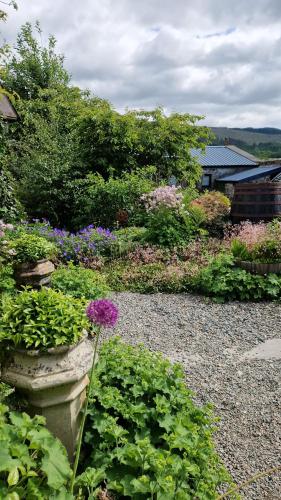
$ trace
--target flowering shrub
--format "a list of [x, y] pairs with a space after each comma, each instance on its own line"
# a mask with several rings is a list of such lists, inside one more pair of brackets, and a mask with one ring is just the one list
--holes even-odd
[[203, 194], [196, 199], [191, 202], [190, 206], [200, 208], [203, 212], [205, 216], [207, 224], [213, 223], [219, 220], [224, 219], [228, 216], [230, 212], [230, 208], [231, 204], [229, 199], [225, 195], [220, 192], [215, 191], [211, 191]]
[[142, 346], [133, 347], [121, 342], [117, 338], [103, 343], [94, 375], [90, 396], [84, 441], [84, 471], [77, 479], [77, 486], [97, 497], [101, 487], [106, 482], [109, 498], [112, 493], [116, 499], [127, 498], [137, 499], [160, 498], [178, 499], [191, 498], [216, 498], [218, 487], [225, 482], [229, 482], [230, 478], [217, 456], [211, 436], [214, 430], [214, 418], [209, 407], [199, 408], [192, 402], [192, 395], [185, 385], [183, 369], [178, 364], [173, 365], [160, 354], [150, 352]]
[[157, 188], [153, 191], [147, 194], [141, 195], [141, 200], [144, 204], [147, 211], [156, 210], [163, 207], [171, 209], [180, 209], [183, 203], [183, 196], [181, 192], [174, 186], [164, 186]]
[[228, 233], [225, 238], [225, 242], [226, 246], [230, 246], [234, 257], [241, 260], [246, 260], [264, 263], [277, 262], [281, 262], [281, 223], [278, 221], [267, 223], [261, 222], [257, 224], [246, 221], [237, 226], [234, 226]]
[[28, 232], [38, 234], [53, 242], [57, 245], [60, 259], [65, 262], [73, 261], [75, 264], [82, 263], [87, 267], [94, 266], [97, 257], [105, 254], [109, 252], [111, 244], [116, 240], [116, 237], [110, 230], [90, 225], [74, 233], [61, 229], [51, 227], [50, 223], [45, 219], [42, 223], [38, 220], [33, 220], [34, 224], [26, 224], [25, 229]]

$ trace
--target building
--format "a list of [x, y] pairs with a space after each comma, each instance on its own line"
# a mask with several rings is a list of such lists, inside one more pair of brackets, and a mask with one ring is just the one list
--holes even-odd
[[7, 95], [3, 93], [1, 93], [1, 88], [0, 91], [0, 118], [8, 122], [15, 121], [18, 119], [18, 115], [15, 109]]
[[201, 187], [204, 189], [213, 189], [218, 187], [218, 180], [224, 177], [245, 171], [257, 167], [261, 161], [257, 158], [245, 151], [233, 145], [224, 145], [220, 146], [207, 146], [204, 152], [195, 148], [191, 149], [191, 157], [196, 158], [203, 168], [203, 173], [201, 181]]

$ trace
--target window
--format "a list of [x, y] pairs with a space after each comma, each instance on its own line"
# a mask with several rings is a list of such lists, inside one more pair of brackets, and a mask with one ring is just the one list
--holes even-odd
[[211, 187], [212, 183], [212, 175], [210, 174], [204, 174], [202, 177], [201, 184], [203, 188], [207, 188]]

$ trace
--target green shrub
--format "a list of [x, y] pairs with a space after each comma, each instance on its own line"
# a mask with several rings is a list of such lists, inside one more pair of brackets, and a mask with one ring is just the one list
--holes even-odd
[[32, 291], [26, 290], [20, 293], [11, 299], [5, 301], [5, 306], [4, 311], [0, 320], [0, 341], [9, 344], [22, 347], [28, 349], [44, 349], [64, 345], [70, 345], [74, 344], [81, 338], [83, 329], [88, 325], [84, 311], [84, 305], [78, 300], [51, 289], [44, 288], [39, 291], [33, 290]]
[[184, 211], [178, 212], [169, 208], [163, 207], [149, 213], [148, 221], [146, 226], [147, 230], [145, 237], [146, 242], [165, 247], [173, 247], [185, 245], [188, 242], [195, 238], [200, 232], [200, 228], [194, 223], [192, 218]]
[[231, 300], [252, 301], [281, 299], [281, 278], [274, 274], [270, 274], [266, 276], [254, 275], [238, 267], [235, 267], [232, 257], [228, 256], [222, 256], [211, 261], [211, 263], [200, 271], [194, 280], [193, 287], [196, 291], [212, 297], [219, 302]]
[[158, 353], [151, 353], [142, 346], [132, 347], [114, 339], [103, 344], [91, 389], [89, 410], [84, 441], [84, 464], [87, 468], [77, 481], [89, 494], [97, 491], [104, 480], [110, 493], [117, 499], [121, 498], [144, 499], [152, 498], [179, 499], [196, 498], [204, 500], [216, 498], [216, 491], [221, 484], [229, 481], [229, 476], [218, 459], [212, 439], [214, 428], [214, 419], [210, 407], [199, 408], [193, 403], [191, 392], [186, 388], [183, 371], [180, 365], [173, 365]]
[[2, 265], [0, 260], [0, 295], [4, 293], [8, 293], [9, 294], [14, 292], [16, 283], [13, 276], [15, 274], [11, 265]]
[[32, 419], [25, 413], [8, 412], [8, 407], [0, 404], [0, 499], [15, 500], [68, 498], [66, 486], [71, 476], [71, 470], [65, 450], [62, 445], [44, 426], [45, 422], [44, 417], [36, 416]]
[[42, 259], [51, 258], [56, 252], [56, 246], [42, 237], [30, 234], [23, 234], [23, 235], [11, 241], [9, 246], [10, 250], [14, 251], [15, 253], [14, 259], [20, 263], [33, 263], [37, 261]]
[[113, 233], [116, 237], [116, 239], [112, 241], [110, 248], [110, 257], [122, 257], [131, 252], [132, 252], [141, 241], [145, 240], [146, 230], [145, 228], [132, 226], [132, 227], [123, 228], [115, 231]]
[[24, 215], [24, 211], [22, 206], [16, 197], [14, 187], [14, 183], [12, 178], [9, 172], [4, 168], [0, 166], [0, 219], [2, 219], [6, 222], [14, 222], [20, 220]]
[[124, 223], [130, 225], [140, 224], [143, 220], [145, 216], [145, 212], [139, 200], [142, 194], [148, 192], [153, 188], [154, 184], [151, 179], [155, 169], [144, 168], [131, 173], [125, 173], [119, 178], [110, 177], [108, 180], [104, 180], [99, 174], [89, 174], [86, 180], [86, 188], [77, 190], [77, 195], [76, 210], [77, 215], [74, 222], [76, 227], [81, 227], [89, 224], [100, 225], [104, 227], [111, 227], [116, 226], [121, 210], [128, 214]]
[[60, 267], [51, 275], [51, 285], [53, 289], [60, 291], [77, 299], [84, 298], [89, 300], [93, 300], [103, 298], [108, 294], [110, 290], [104, 277], [99, 272], [72, 265], [74, 264], [70, 264], [66, 267]]

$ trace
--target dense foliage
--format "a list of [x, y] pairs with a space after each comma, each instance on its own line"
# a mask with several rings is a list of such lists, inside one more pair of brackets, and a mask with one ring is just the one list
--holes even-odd
[[247, 301], [272, 300], [281, 299], [281, 277], [274, 274], [269, 274], [265, 276], [254, 275], [238, 267], [236, 267], [231, 256], [226, 255], [213, 260], [209, 265], [201, 270], [195, 278], [193, 284], [193, 288], [199, 292], [214, 298], [216, 301], [221, 302], [232, 300]]
[[109, 292], [109, 288], [104, 278], [101, 274], [90, 269], [86, 269], [79, 266], [75, 266], [71, 263], [66, 267], [61, 266], [51, 275], [51, 285], [53, 289], [60, 291], [67, 295], [80, 299], [94, 300], [104, 298]]
[[75, 344], [82, 336], [83, 330], [88, 324], [84, 312], [84, 307], [82, 303], [68, 295], [67, 296], [54, 290], [44, 288], [39, 291], [33, 290], [25, 290], [18, 294], [12, 298], [6, 298], [3, 313], [0, 319], [0, 341], [7, 345], [17, 346], [29, 349], [45, 349], [58, 346]]
[[8, 250], [12, 254], [15, 261], [21, 263], [33, 263], [40, 260], [50, 258], [55, 255], [56, 251], [56, 246], [49, 242], [44, 238], [35, 235], [29, 234], [24, 234], [10, 241], [8, 245]]
[[152, 190], [154, 186], [153, 178], [155, 173], [155, 168], [146, 168], [130, 172], [125, 172], [118, 177], [110, 177], [106, 180], [99, 174], [89, 174], [86, 179], [81, 181], [80, 189], [76, 191], [75, 210], [75, 217], [73, 222], [80, 227], [92, 223], [106, 227], [112, 227], [118, 225], [132, 225], [141, 223], [144, 219], [144, 209], [140, 202], [141, 195]]
[[209, 141], [210, 137], [209, 129], [202, 127], [197, 127], [196, 122], [202, 117], [185, 114], [173, 113], [167, 117], [161, 108], [150, 111], [130, 111], [124, 114], [119, 114], [106, 103], [102, 103], [93, 114], [88, 114], [81, 123], [79, 131], [83, 163], [96, 170], [106, 177], [110, 171], [117, 172], [121, 170], [130, 171], [135, 168], [152, 165], [157, 167], [158, 178], [166, 179], [173, 174], [193, 184], [200, 177], [200, 168], [192, 158], [189, 151], [191, 147], [203, 148], [205, 143]]
[[1, 155], [0, 157], [0, 219], [3, 219], [7, 222], [14, 222], [20, 219], [20, 218], [24, 213], [23, 208], [19, 202], [16, 196], [15, 191], [15, 184], [9, 171], [1, 165]]
[[0, 259], [0, 297], [2, 293], [3, 294], [8, 293], [13, 293], [15, 288], [15, 284], [13, 267], [10, 265], [6, 265], [2, 264]]
[[226, 242], [230, 242], [233, 256], [238, 260], [244, 260], [259, 263], [268, 263], [281, 262], [281, 225], [280, 221], [276, 220], [270, 223], [265, 223], [263, 222], [256, 224], [247, 221], [233, 228], [226, 238]]
[[172, 365], [159, 354], [154, 354], [141, 347], [131, 347], [115, 339], [103, 344], [91, 391], [91, 398], [84, 447], [84, 466], [86, 470], [78, 479], [78, 484], [91, 494], [97, 491], [102, 484], [106, 484], [109, 491], [114, 493], [115, 498], [162, 499], [171, 499], [196, 498], [204, 500], [216, 498], [216, 487], [230, 479], [216, 455], [212, 439], [214, 422], [211, 410], [207, 407], [201, 409], [195, 406], [185, 385], [183, 371], [179, 365]]
[[[3, 163], [15, 176], [19, 196], [29, 214], [48, 218], [54, 223], [71, 227], [96, 222], [107, 226], [116, 220], [116, 211], [127, 210], [133, 221], [135, 215], [132, 210], [138, 193], [151, 189], [151, 183], [147, 188], [143, 177], [143, 188], [138, 187], [132, 177], [130, 186], [127, 178], [124, 185], [118, 184], [116, 179], [124, 174], [137, 171], [150, 166], [155, 166], [155, 180], [167, 180], [172, 174], [194, 186], [200, 176], [200, 166], [191, 158], [190, 147], [203, 148], [210, 139], [210, 131], [205, 127], [196, 125], [200, 117], [187, 114], [172, 114], [166, 117], [162, 109], [150, 111], [129, 111], [123, 114], [118, 113], [108, 102], [70, 85], [70, 78], [63, 65], [63, 56], [56, 54], [56, 40], [50, 35], [46, 46], [40, 43], [41, 29], [37, 23], [34, 28], [28, 23], [21, 28], [14, 51], [8, 58], [4, 68], [2, 80], [7, 89], [21, 97], [14, 102], [21, 120], [9, 126], [5, 141]], [[101, 201], [104, 192], [106, 198], [116, 192], [116, 196], [107, 207], [104, 217], [99, 202], [95, 201], [95, 191]], [[82, 208], [86, 199], [86, 211], [84, 215]], [[102, 179], [111, 181], [104, 185]]]
[[66, 486], [72, 474], [65, 450], [62, 445], [44, 426], [45, 422], [44, 417], [36, 416], [32, 419], [25, 413], [8, 412], [8, 407], [0, 404], [0, 499], [12, 500], [51, 499], [71, 500], [67, 493]]

